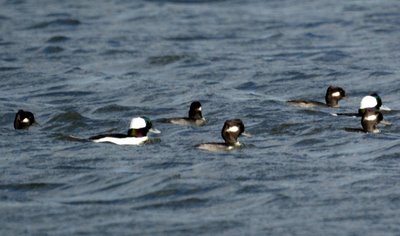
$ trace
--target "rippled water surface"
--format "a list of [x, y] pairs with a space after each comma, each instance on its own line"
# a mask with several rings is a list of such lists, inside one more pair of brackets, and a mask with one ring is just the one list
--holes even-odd
[[[391, 0], [343, 1], [313, 0], [301, 1], [281, 0], [228, 1], [208, 0], [177, 0], [50, 1], [0, 0], [0, 174], [0, 235], [316, 235], [400, 235], [399, 217], [400, 197], [400, 135], [398, 106], [400, 82], [400, 2]], [[192, 100], [200, 100], [208, 123], [203, 128], [183, 127], [153, 122], [162, 134], [152, 136], [162, 139], [159, 143], [137, 147], [71, 141], [68, 136], [86, 137], [110, 131], [125, 132], [132, 116], [145, 115], [153, 119], [186, 115]], [[376, 91], [391, 110], [383, 115], [392, 125], [380, 126], [381, 134], [346, 133], [344, 127], [360, 127], [359, 118], [334, 117], [329, 113], [357, 111], [361, 97]], [[225, 119], [242, 118], [251, 137], [240, 137], [246, 148], [226, 153], [213, 153], [195, 149], [194, 144], [221, 141], [220, 132]], [[285, 101], [296, 97], [322, 101], [329, 84], [344, 87], [349, 97], [340, 102], [341, 108], [300, 108], [288, 105]], [[17, 109], [33, 111], [39, 124], [28, 130], [17, 131], [11, 126]]]

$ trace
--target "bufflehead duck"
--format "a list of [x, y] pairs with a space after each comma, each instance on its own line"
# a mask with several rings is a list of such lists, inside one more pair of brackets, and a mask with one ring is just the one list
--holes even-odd
[[160, 131], [152, 127], [152, 123], [150, 119], [146, 117], [136, 117], [131, 120], [130, 127], [127, 134], [108, 134], [93, 136], [88, 139], [92, 141], [98, 143], [104, 142], [113, 143], [119, 145], [137, 145], [144, 144], [149, 142], [149, 138], [147, 137], [147, 133], [150, 132], [156, 133], [160, 133]]
[[14, 121], [14, 128], [17, 129], [26, 129], [30, 127], [32, 125], [36, 123], [33, 113], [29, 112], [30, 111], [19, 110], [16, 114]]
[[202, 126], [204, 125], [206, 121], [204, 117], [202, 115], [202, 109], [201, 104], [199, 101], [195, 101], [191, 103], [190, 108], [188, 113], [188, 117], [168, 118], [166, 118], [158, 120], [159, 122], [176, 124], [179, 125], [185, 125]]
[[376, 110], [372, 108], [368, 108], [364, 111], [361, 122], [364, 132], [368, 132], [375, 133], [380, 132], [377, 126], [383, 119], [383, 116], [381, 112]]
[[211, 151], [228, 151], [242, 146], [240, 142], [238, 141], [238, 137], [244, 132], [245, 128], [243, 122], [239, 119], [232, 119], [230, 120], [226, 120], [223, 127], [221, 131], [221, 135], [225, 142], [223, 143], [206, 143], [197, 145], [196, 147], [200, 149]]
[[[383, 105], [380, 96], [376, 93], [374, 93], [367, 96], [363, 97], [360, 103], [360, 107], [358, 111], [358, 113], [331, 113], [335, 116], [341, 115], [343, 116], [362, 117], [366, 109], [370, 109], [372, 108], [378, 111], [388, 111], [392, 110], [390, 108]], [[386, 120], [382, 120], [381, 123], [385, 125], [391, 125], [392, 123]]]
[[358, 132], [372, 133], [376, 133], [380, 132], [377, 126], [383, 119], [383, 117], [382, 113], [374, 108], [366, 108], [363, 113], [361, 120], [362, 129], [346, 128], [345, 131]]
[[358, 110], [358, 113], [333, 113], [333, 115], [340, 116], [350, 116], [359, 117], [363, 116], [364, 113], [366, 109], [371, 108], [373, 108], [379, 111], [382, 105], [382, 101], [380, 97], [377, 93], [374, 93], [363, 97], [360, 103], [360, 106]]
[[333, 108], [339, 107], [338, 103], [342, 98], [346, 97], [345, 90], [340, 87], [330, 86], [329, 86], [326, 92], [325, 101], [327, 103], [324, 103], [316, 101], [296, 100], [292, 100], [288, 101], [288, 103], [299, 106], [304, 107], [324, 106], [327, 107], [335, 107]]

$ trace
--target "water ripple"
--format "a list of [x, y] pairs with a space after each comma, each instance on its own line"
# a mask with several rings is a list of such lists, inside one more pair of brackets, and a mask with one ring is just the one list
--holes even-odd
[[27, 28], [30, 29], [41, 29], [50, 27], [67, 26], [77, 26], [81, 24], [81, 23], [79, 20], [75, 19], [55, 19], [57, 20], [48, 21], [36, 24], [29, 27]]
[[48, 43], [60, 43], [70, 40], [70, 38], [65, 36], [57, 35], [59, 36], [54, 36], [47, 40]]

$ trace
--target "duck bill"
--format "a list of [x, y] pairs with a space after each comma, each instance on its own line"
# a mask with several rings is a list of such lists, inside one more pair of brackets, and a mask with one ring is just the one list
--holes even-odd
[[391, 111], [391, 107], [390, 109], [388, 106], [382, 105], [380, 108], [380, 110], [385, 111]]
[[242, 133], [243, 136], [248, 137], [252, 137], [252, 133], [251, 135], [250, 133], [245, 131], [245, 132]]
[[392, 123], [386, 120], [383, 120], [379, 123], [387, 126], [389, 125], [392, 125]]
[[157, 134], [161, 133], [161, 131], [155, 128], [151, 128], [149, 131], [149, 132]]
[[[32, 124], [32, 126], [40, 126], [40, 124], [36, 121], [35, 120]], [[23, 123], [29, 123], [29, 121], [27, 122], [24, 120], [23, 119]]]

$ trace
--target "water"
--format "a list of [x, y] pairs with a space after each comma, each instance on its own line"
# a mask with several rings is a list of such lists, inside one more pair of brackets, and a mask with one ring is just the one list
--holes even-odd
[[[294, 235], [400, 235], [398, 220], [400, 215], [399, 160], [400, 155], [398, 98], [400, 83], [399, 72], [400, 3], [396, 1], [311, 1], [219, 1], [215, 0], [125, 1], [0, 1], [0, 127], [1, 133], [0, 174], [0, 235]], [[125, 132], [132, 116], [145, 115], [153, 118], [185, 116], [192, 100], [201, 100], [208, 125], [200, 128], [184, 127], [155, 123], [156, 128], [162, 131], [159, 144], [135, 147], [69, 141], [67, 135], [86, 137], [108, 131]], [[330, 116], [330, 112], [355, 112], [362, 97], [371, 92], [378, 92], [391, 111], [383, 115], [394, 125], [382, 126], [379, 134], [345, 133], [344, 127], [360, 127], [359, 119]], [[225, 119], [241, 118], [252, 136], [240, 138], [247, 148], [227, 153], [212, 153], [194, 149], [195, 144], [220, 140], [220, 130]], [[344, 87], [350, 98], [340, 102], [342, 108], [335, 110], [325, 108], [303, 109], [286, 105], [285, 100], [303, 98], [323, 101], [325, 90], [330, 84]], [[12, 127], [15, 111], [25, 109], [34, 112], [40, 125], [24, 131], [15, 131]]]

